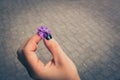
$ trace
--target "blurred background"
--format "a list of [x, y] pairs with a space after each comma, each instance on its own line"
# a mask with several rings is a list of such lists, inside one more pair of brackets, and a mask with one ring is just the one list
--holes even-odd
[[[78, 70], [78, 72], [81, 78], [81, 80], [120, 80], [120, 0], [0, 0], [0, 80], [32, 80], [29, 76], [26, 70], [23, 66], [18, 60], [17, 57], [16, 52], [18, 48], [25, 40], [33, 35], [37, 33], [37, 28], [42, 25], [46, 25], [47, 27], [51, 29], [53, 37], [58, 41], [62, 48], [65, 52], [72, 60], [75, 64]], [[41, 60], [45, 63], [47, 63], [52, 57], [41, 41], [39, 44], [39, 48], [36, 52]]]

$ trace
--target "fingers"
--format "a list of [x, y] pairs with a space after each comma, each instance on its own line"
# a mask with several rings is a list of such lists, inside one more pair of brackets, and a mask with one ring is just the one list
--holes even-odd
[[64, 55], [64, 53], [60, 46], [55, 39], [52, 39], [48, 40], [44, 40], [44, 43], [45, 45], [51, 53], [52, 54], [55, 61], [56, 62], [61, 61], [61, 59]]
[[[34, 72], [39, 72], [39, 71], [41, 72], [42, 70], [41, 69], [44, 67], [44, 65], [43, 62], [39, 60], [39, 59], [37, 55], [35, 52], [36, 49], [37, 49], [37, 46], [40, 40], [41, 40], [41, 37], [37, 34], [31, 37], [28, 41], [24, 44], [23, 49], [20, 49], [23, 50], [23, 53], [24, 53], [25, 57], [30, 67], [33, 69]], [[19, 51], [19, 50], [18, 50]], [[40, 71], [41, 70], [41, 71]]]

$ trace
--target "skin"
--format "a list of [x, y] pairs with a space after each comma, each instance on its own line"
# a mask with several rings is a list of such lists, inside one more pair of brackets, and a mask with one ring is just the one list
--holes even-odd
[[17, 53], [19, 61], [22, 63], [27, 70], [29, 74], [33, 79], [40, 80], [80, 80], [80, 78], [77, 71], [76, 66], [74, 64], [63, 51], [55, 39], [45, 40], [47, 39], [43, 40], [43, 41], [46, 47], [51, 53], [53, 57], [53, 59], [46, 64], [45, 64], [40, 60], [35, 52], [36, 51], [38, 47], [38, 43], [41, 41], [41, 37], [37, 34], [36, 34], [30, 38], [18, 49]]

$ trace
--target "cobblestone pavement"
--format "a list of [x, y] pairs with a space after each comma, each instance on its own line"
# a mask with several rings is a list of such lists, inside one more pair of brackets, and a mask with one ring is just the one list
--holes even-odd
[[[68, 56], [71, 58], [77, 67], [82, 80], [120, 80], [120, 0], [0, 0], [0, 80], [32, 80], [29, 76], [26, 70], [18, 60], [16, 56], [16, 52], [19, 46], [29, 37], [36, 33], [36, 29], [41, 25], [47, 25], [52, 31], [52, 33], [54, 37], [59, 43]], [[51, 55], [50, 54], [47, 50], [43, 50], [44, 46], [41, 42], [39, 45], [39, 50], [38, 48], [37, 53], [40, 59], [45, 63], [51, 59]]]

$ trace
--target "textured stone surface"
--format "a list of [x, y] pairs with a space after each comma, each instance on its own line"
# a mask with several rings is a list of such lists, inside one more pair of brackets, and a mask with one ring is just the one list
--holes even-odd
[[[54, 37], [59, 43], [68, 56], [71, 58], [77, 67], [79, 74], [80, 75], [82, 80], [120, 80], [120, 25], [120, 0], [0, 0], [0, 80], [32, 80], [29, 76], [27, 72], [20, 62], [17, 59], [16, 52], [19, 46], [29, 37], [35, 34], [37, 29], [39, 25], [45, 25], [49, 27], [52, 31], [52, 33]], [[47, 49], [43, 50], [45, 48], [42, 42], [39, 45], [39, 50], [38, 48], [37, 53], [40, 59], [45, 63], [50, 60], [52, 56], [50, 54]]]

